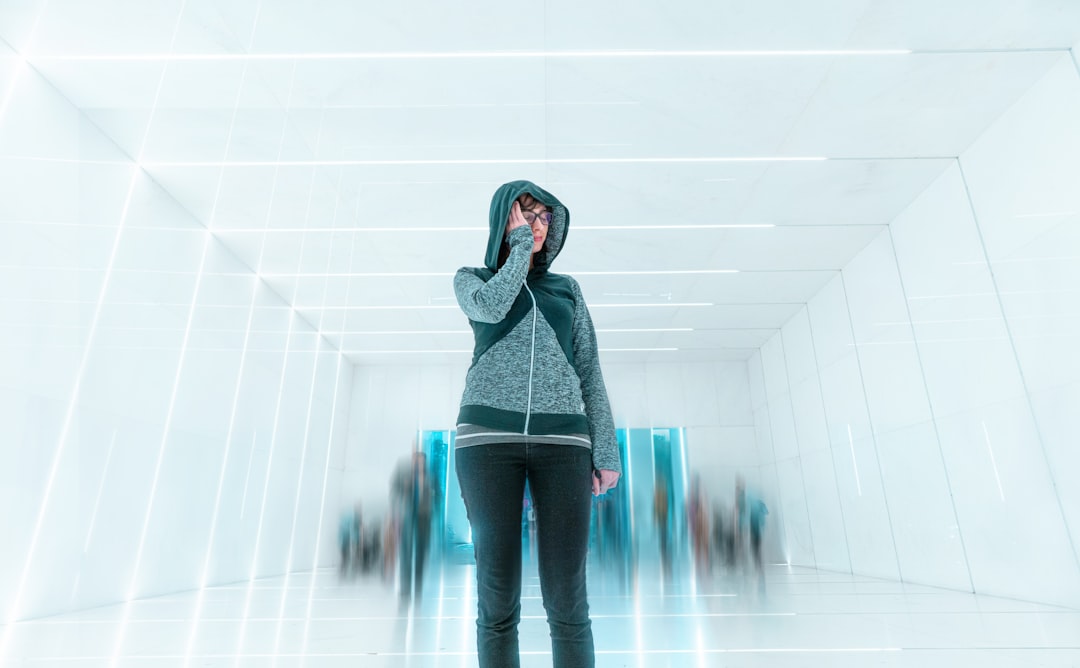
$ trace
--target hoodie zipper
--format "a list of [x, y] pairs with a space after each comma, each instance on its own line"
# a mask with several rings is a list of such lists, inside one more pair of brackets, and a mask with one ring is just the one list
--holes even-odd
[[537, 307], [535, 297], [526, 282], [524, 286], [532, 301], [533, 305], [533, 312], [532, 335], [530, 354], [530, 364], [528, 386], [528, 394], [525, 425], [523, 434], [528, 435], [528, 431], [531, 412], [531, 408], [535, 354], [536, 329], [537, 325]]

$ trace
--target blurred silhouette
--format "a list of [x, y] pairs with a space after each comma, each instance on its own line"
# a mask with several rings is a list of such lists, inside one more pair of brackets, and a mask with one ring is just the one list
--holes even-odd
[[653, 506], [653, 514], [659, 542], [662, 572], [665, 576], [670, 576], [672, 572], [672, 558], [670, 546], [670, 513], [669, 498], [670, 494], [667, 482], [664, 477], [659, 477], [655, 483]]
[[424, 568], [430, 540], [432, 513], [432, 487], [427, 468], [426, 456], [422, 453], [414, 452], [411, 461], [405, 460], [399, 466], [392, 484], [392, 494], [398, 510], [400, 536], [398, 558], [400, 566], [400, 596], [403, 601], [419, 598], [422, 593]]
[[700, 474], [695, 474], [692, 479], [691, 487], [687, 507], [687, 517], [690, 533], [695, 567], [698, 572], [704, 574], [709, 572], [710, 560], [710, 553], [708, 503], [705, 492], [702, 486]]
[[343, 578], [356, 573], [358, 568], [358, 562], [361, 542], [360, 537], [362, 518], [361, 505], [358, 501], [353, 508], [342, 513], [339, 523], [338, 537], [341, 560], [339, 574]]
[[764, 589], [764, 574], [761, 542], [765, 523], [765, 519], [768, 514], [768, 510], [764, 502], [756, 496], [747, 495], [746, 505], [749, 509], [749, 520], [750, 542], [753, 560], [762, 590]]
[[712, 541], [715, 558], [724, 568], [730, 570], [735, 566], [734, 524], [723, 501], [717, 501], [714, 506], [713, 513]]

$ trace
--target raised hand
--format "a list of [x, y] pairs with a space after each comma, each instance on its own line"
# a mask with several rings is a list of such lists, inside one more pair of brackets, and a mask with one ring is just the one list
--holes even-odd
[[510, 232], [519, 227], [528, 226], [522, 214], [519, 203], [516, 200], [512, 205], [506, 229], [506, 233], [508, 236]]

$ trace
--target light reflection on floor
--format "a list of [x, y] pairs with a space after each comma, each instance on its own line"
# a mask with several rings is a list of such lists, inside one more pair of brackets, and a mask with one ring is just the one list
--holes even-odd
[[[767, 571], [767, 591], [761, 592], [755, 579], [738, 577], [660, 579], [658, 569], [639, 568], [627, 582], [608, 581], [598, 568], [590, 574], [590, 598], [599, 667], [708, 666], [1015, 666], [1080, 666], [1080, 611], [809, 569], [772, 566]], [[389, 585], [369, 578], [342, 583], [333, 569], [291, 575], [286, 593], [283, 577], [256, 581], [242, 648], [236, 647], [248, 588], [246, 583], [207, 589], [195, 641], [188, 646], [196, 592], [134, 601], [117, 665], [127, 668], [156, 666], [459, 667], [476, 666], [472, 567], [448, 564], [430, 572], [423, 600], [404, 606]], [[112, 606], [21, 623], [14, 630], [7, 666], [102, 666], [110, 664], [123, 606]], [[522, 604], [521, 645], [524, 667], [551, 666], [550, 646], [535, 571], [527, 571]]]

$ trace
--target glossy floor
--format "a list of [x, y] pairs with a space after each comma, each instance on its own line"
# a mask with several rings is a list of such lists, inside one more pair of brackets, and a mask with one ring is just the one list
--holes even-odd
[[[1080, 611], [803, 568], [768, 567], [764, 592], [754, 578], [727, 576], [697, 578], [685, 568], [681, 576], [664, 580], [656, 569], [642, 567], [620, 580], [597, 568], [590, 575], [590, 597], [598, 667], [707, 666], [982, 666], [1080, 666]], [[278, 666], [285, 667], [404, 666], [461, 667], [476, 666], [474, 576], [471, 566], [446, 565], [430, 571], [422, 597], [405, 605], [388, 584], [373, 578], [341, 581], [332, 569], [155, 598], [17, 624], [10, 635], [6, 666]], [[526, 570], [521, 629], [522, 666], [551, 666], [550, 646], [535, 571]]]

